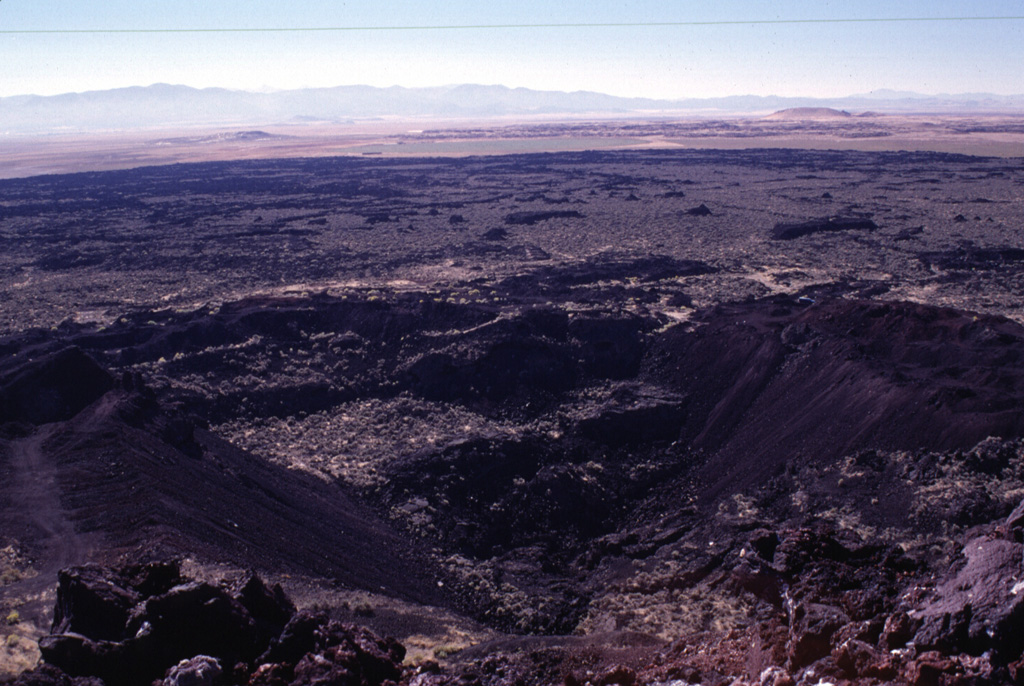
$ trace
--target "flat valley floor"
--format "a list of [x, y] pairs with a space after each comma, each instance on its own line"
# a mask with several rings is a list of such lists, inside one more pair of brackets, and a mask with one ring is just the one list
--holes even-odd
[[344, 122], [290, 123], [172, 128], [139, 131], [57, 132], [34, 136], [4, 136], [4, 154], [0, 162], [0, 178], [115, 169], [193, 162], [277, 158], [350, 156], [379, 157], [452, 157], [620, 149], [774, 149], [779, 148], [868, 151], [927, 151], [1010, 158], [1024, 156], [1024, 123], [1018, 114], [931, 115], [866, 113], [805, 119], [785, 111], [766, 116], [654, 115], [623, 121], [606, 117], [474, 119], [378, 119]]

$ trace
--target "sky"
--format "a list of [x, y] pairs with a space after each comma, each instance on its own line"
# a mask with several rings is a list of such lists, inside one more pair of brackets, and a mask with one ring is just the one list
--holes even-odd
[[362, 84], [413, 87], [476, 83], [561, 91], [590, 90], [616, 95], [672, 99], [746, 94], [791, 96], [838, 97], [884, 89], [932, 94], [973, 92], [1024, 93], [1024, 2], [1018, 0], [797, 1], [709, 0], [449, 0], [274, 0], [102, 0], [0, 0], [0, 96], [77, 92], [164, 83], [251, 90], [270, 90]]

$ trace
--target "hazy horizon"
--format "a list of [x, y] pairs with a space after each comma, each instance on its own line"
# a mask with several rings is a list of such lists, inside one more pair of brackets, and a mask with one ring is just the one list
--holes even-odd
[[235, 0], [146, 5], [114, 0], [98, 5], [39, 0], [32, 3], [0, 3], [0, 56], [5, 66], [0, 96], [68, 94], [164, 83], [260, 92], [332, 87], [342, 84], [414, 88], [470, 84], [495, 84], [541, 91], [589, 91], [622, 97], [672, 100], [743, 95], [832, 98], [889, 90], [938, 95], [968, 93], [1019, 95], [1024, 78], [1024, 17], [1017, 2], [997, 0], [970, 9], [957, 2], [906, 2], [896, 8], [876, 0], [853, 4], [780, 2], [761, 5], [729, 0], [711, 6], [653, 0], [624, 3], [524, 2], [509, 6], [485, 6], [464, 0], [441, 3], [395, 0], [381, 3], [293, 4]]
[[690, 100], [712, 100], [724, 98], [744, 97], [821, 100], [826, 101], [885, 96], [893, 98], [934, 98], [979, 96], [1024, 97], [1024, 86], [1013, 92], [999, 93], [988, 91], [933, 92], [886, 88], [877, 88], [867, 91], [830, 96], [798, 95], [783, 92], [765, 93], [737, 92], [714, 96], [684, 96], [668, 98], [623, 95], [618, 93], [588, 89], [565, 90], [538, 88], [527, 85], [512, 85], [500, 83], [445, 83], [433, 85], [414, 86], [398, 83], [383, 86], [357, 82], [314, 86], [244, 88], [221, 85], [195, 86], [190, 84], [161, 81], [148, 83], [52, 93], [18, 93], [0, 96], [0, 98], [37, 97], [54, 97], [133, 89], [144, 89], [156, 87], [180, 87], [198, 90], [220, 90], [242, 93], [269, 94], [303, 90], [323, 90], [347, 88], [363, 88], [419, 90], [435, 89], [440, 90], [467, 87], [498, 88], [556, 93], [590, 93], [626, 99], [639, 99], [662, 100], [667, 102]]

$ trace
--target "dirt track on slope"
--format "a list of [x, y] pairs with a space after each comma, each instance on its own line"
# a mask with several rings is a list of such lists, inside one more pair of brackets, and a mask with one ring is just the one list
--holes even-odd
[[24, 619], [38, 623], [52, 610], [52, 592], [56, 584], [57, 573], [60, 569], [87, 561], [94, 548], [94, 537], [78, 533], [61, 503], [56, 467], [49, 458], [43, 445], [52, 432], [52, 427], [43, 427], [34, 434], [11, 443], [12, 488], [10, 492], [10, 505], [3, 518], [8, 523], [5, 530], [23, 545], [31, 557], [32, 574], [3, 589], [2, 593], [8, 599], [19, 597], [28, 602], [17, 609]]

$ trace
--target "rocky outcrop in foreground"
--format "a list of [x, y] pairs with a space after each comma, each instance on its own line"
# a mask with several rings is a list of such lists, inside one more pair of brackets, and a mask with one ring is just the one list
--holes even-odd
[[420, 686], [503, 686], [563, 683], [567, 686], [687, 683], [732, 684], [992, 684], [1024, 683], [1024, 594], [1020, 593], [1024, 571], [1024, 501], [1009, 516], [968, 530], [950, 567], [929, 574], [895, 547], [872, 545], [850, 547], [823, 527], [774, 532], [761, 529], [747, 532], [748, 546], [718, 583], [748, 590], [779, 610], [742, 629], [691, 633], [667, 642], [634, 632], [597, 633], [592, 635], [507, 637], [467, 649], [441, 666], [431, 661], [404, 666], [405, 649], [396, 641], [316, 612], [297, 611], [279, 586], [268, 587], [256, 574], [214, 584], [183, 577], [176, 563], [156, 563], [113, 569], [85, 565], [61, 571], [52, 633], [40, 641], [45, 664], [13, 681], [14, 686], [127, 686], [144, 683], [165, 686], [293, 686], [319, 684], [370, 686], [399, 683]]
[[112, 569], [89, 565], [61, 571], [52, 633], [39, 642], [45, 664], [15, 681], [15, 686], [132, 686], [155, 683], [165, 686], [202, 686], [218, 684], [246, 684], [262, 686], [333, 684], [372, 686], [399, 679], [405, 649], [393, 639], [383, 639], [364, 628], [342, 624], [318, 613], [298, 612], [279, 586], [269, 587], [255, 574], [216, 585], [182, 576], [176, 562]]

